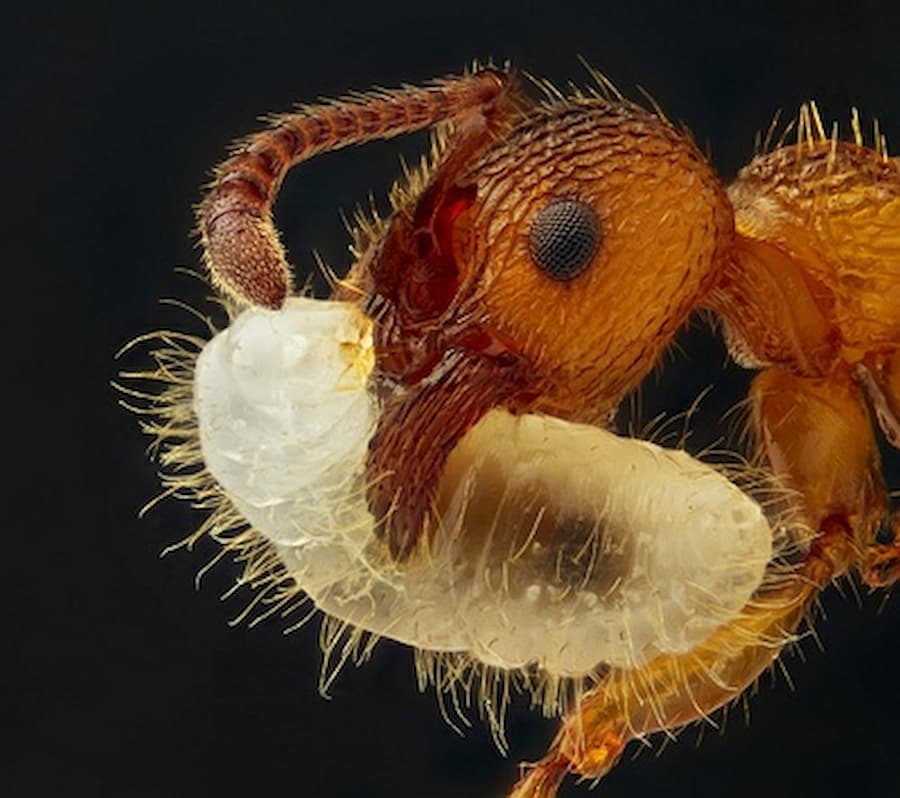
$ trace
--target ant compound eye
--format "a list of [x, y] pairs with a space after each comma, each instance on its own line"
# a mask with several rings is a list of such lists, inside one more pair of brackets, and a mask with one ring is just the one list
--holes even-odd
[[578, 200], [562, 199], [553, 201], [541, 210], [533, 220], [529, 234], [529, 244], [532, 257], [537, 265], [551, 278], [558, 281], [568, 281], [582, 273], [597, 251], [601, 238], [599, 223], [594, 209], [589, 205]]

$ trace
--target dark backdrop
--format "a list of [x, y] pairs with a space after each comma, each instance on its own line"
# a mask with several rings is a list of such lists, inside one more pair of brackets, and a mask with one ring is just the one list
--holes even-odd
[[[158, 487], [134, 419], [119, 408], [111, 386], [116, 348], [136, 333], [185, 320], [157, 299], [168, 295], [200, 302], [203, 291], [174, 269], [199, 263], [190, 230], [200, 185], [230, 139], [254, 128], [256, 116], [304, 100], [454, 72], [473, 57], [493, 56], [554, 80], [585, 80], [580, 54], [626, 89], [645, 85], [674, 118], [687, 121], [726, 179], [751, 155], [754, 135], [776, 111], [815, 96], [828, 116], [846, 119], [851, 104], [880, 117], [890, 140], [900, 142], [898, 14], [894, 3], [716, 3], [707, 7], [675, 2], [441, 2], [352, 4], [212, 2], [6, 4], [2, 32], [4, 116], [3, 273], [12, 280], [5, 303], [4, 396], [6, 622], [12, 629], [5, 656], [14, 674], [3, 682], [7, 795], [132, 796], [490, 796], [512, 780], [517, 760], [538, 755], [553, 729], [517, 703], [509, 720], [512, 757], [501, 759], [480, 722], [461, 739], [441, 721], [433, 696], [416, 693], [409, 651], [385, 642], [365, 669], [345, 672], [327, 702], [316, 694], [318, 656], [315, 624], [286, 637], [279, 622], [229, 628], [248, 597], [219, 601], [236, 572], [224, 564], [196, 591], [193, 576], [213, 551], [157, 555], [198, 523], [189, 508], [170, 501], [139, 523], [135, 511]], [[900, 605], [830, 592], [819, 631], [825, 652], [806, 644], [806, 661], [787, 659], [796, 692], [780, 676], [761, 685], [749, 725], [735, 712], [723, 737], [710, 728], [699, 748], [691, 732], [657, 758], [650, 752], [622, 764], [600, 787], [601, 796], [895, 795]], [[303, 167], [288, 183], [277, 214], [295, 263], [309, 267], [314, 246], [338, 269], [348, 263], [339, 210], [384, 193], [397, 170], [397, 152], [415, 154], [419, 139], [329, 156]], [[714, 337], [698, 327], [649, 400], [680, 410], [710, 381], [725, 385], [709, 401], [714, 414], [741, 396], [748, 375], [721, 367], [724, 353]], [[565, 796], [584, 795], [587, 788], [568, 785]], [[893, 487], [900, 486], [895, 457], [891, 466]]]

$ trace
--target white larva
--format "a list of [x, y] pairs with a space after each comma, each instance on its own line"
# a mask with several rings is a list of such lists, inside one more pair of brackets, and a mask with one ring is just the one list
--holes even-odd
[[738, 613], [759, 586], [772, 555], [772, 532], [758, 504], [713, 468], [680, 451], [549, 417], [493, 411], [470, 431], [451, 455], [440, 484], [436, 510], [440, 525], [426, 546], [400, 565], [392, 562], [377, 535], [365, 498], [365, 461], [379, 409], [367, 383], [374, 359], [369, 322], [354, 305], [292, 297], [281, 311], [247, 310], [206, 346], [197, 362], [194, 397], [204, 463], [243, 516], [275, 546], [286, 569], [322, 611], [350, 624], [428, 651], [464, 653], [481, 664], [507, 669], [535, 666], [556, 677], [579, 677], [601, 666], [635, 667], [657, 653], [686, 653]]

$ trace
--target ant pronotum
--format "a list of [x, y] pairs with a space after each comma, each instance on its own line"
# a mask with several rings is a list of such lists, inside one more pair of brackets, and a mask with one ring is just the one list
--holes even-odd
[[[851, 568], [871, 587], [890, 586], [900, 575], [900, 516], [890, 514], [876, 441], [874, 418], [891, 444], [900, 447], [900, 169], [877, 132], [874, 149], [866, 147], [854, 116], [854, 142], [825, 129], [814, 104], [801, 109], [795, 142], [768, 144], [726, 188], [690, 138], [662, 115], [627, 101], [599, 74], [596, 88], [566, 96], [546, 84], [544, 101], [532, 101], [509, 69], [478, 68], [460, 77], [301, 108], [247, 139], [218, 169], [198, 215], [211, 280], [236, 321], [196, 359], [203, 342], [167, 335], [151, 377], [166, 383], [146, 427], [160, 439], [170, 485], [213, 510], [204, 528], [244, 555], [249, 580], [266, 583], [277, 607], [306, 594], [330, 616], [326, 650], [342, 659], [365, 652], [364, 633], [391, 636], [418, 646], [419, 676], [445, 690], [479, 677], [488, 688], [484, 709], [496, 723], [509, 672], [542, 695], [546, 708], [566, 715], [547, 756], [524, 772], [513, 796], [552, 796], [567, 772], [598, 779], [613, 766], [630, 740], [699, 720], [742, 694], [790, 642], [820, 590]], [[683, 454], [605, 432], [616, 405], [648, 375], [688, 317], [701, 308], [718, 316], [734, 359], [758, 371], [749, 399], [760, 479], [781, 492], [777, 520], [720, 473]], [[331, 302], [299, 298], [270, 213], [281, 181], [290, 167], [321, 152], [435, 126], [432, 157], [392, 193], [393, 212], [388, 219], [358, 219], [350, 274], [334, 281]], [[574, 682], [581, 686], [568, 708], [559, 696]]]

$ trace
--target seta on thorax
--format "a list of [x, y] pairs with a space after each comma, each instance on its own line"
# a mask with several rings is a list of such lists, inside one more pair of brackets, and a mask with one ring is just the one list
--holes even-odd
[[[689, 136], [660, 113], [630, 102], [596, 72], [594, 88], [565, 95], [544, 82], [528, 88], [510, 68], [476, 67], [461, 76], [299, 108], [246, 139], [217, 170], [197, 214], [207, 267], [228, 322], [205, 337], [165, 331], [149, 338], [153, 367], [129, 376], [144, 428], [154, 439], [166, 490], [208, 511], [193, 539], [209, 534], [241, 560], [265, 615], [311, 603], [323, 621], [323, 690], [347, 659], [363, 660], [381, 636], [413, 647], [421, 686], [433, 683], [444, 708], [473, 692], [502, 747], [504, 710], [512, 688], [528, 690], [546, 714], [563, 716], [560, 730], [544, 759], [527, 768], [509, 795], [551, 798], [567, 772], [600, 779], [631, 741], [676, 731], [737, 699], [796, 637], [820, 590], [852, 569], [871, 587], [889, 587], [900, 575], [900, 514], [891, 512], [878, 454], [878, 436], [900, 446], [900, 169], [878, 132], [869, 148], [854, 115], [852, 141], [826, 130], [815, 104], [804, 105], [792, 132], [766, 144], [727, 188]], [[392, 190], [389, 218], [358, 217], [349, 272], [331, 279], [330, 298], [297, 292], [271, 213], [286, 171], [315, 154], [426, 128], [434, 130], [431, 155]], [[619, 433], [610, 420], [622, 399], [640, 386], [692, 313], [714, 313], [735, 361], [757, 371], [748, 399], [750, 444], [726, 465]]]

